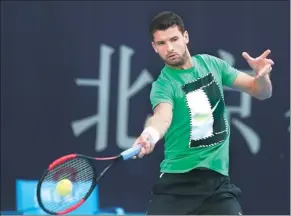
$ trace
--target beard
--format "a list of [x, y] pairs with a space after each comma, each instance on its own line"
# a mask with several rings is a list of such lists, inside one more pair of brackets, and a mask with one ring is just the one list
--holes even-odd
[[170, 66], [175, 67], [177, 67], [181, 66], [185, 64], [187, 58], [187, 54], [186, 49], [183, 54], [180, 56], [175, 57], [177, 58], [171, 59], [164, 59], [165, 63]]

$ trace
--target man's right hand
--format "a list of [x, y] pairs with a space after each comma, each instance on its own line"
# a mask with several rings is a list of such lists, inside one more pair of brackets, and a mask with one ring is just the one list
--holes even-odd
[[135, 155], [134, 158], [135, 160], [138, 156], [138, 158], [142, 158], [146, 155], [150, 154], [154, 149], [155, 145], [156, 144], [152, 143], [152, 139], [149, 133], [143, 133], [138, 137], [133, 145], [133, 147], [139, 145], [143, 146], [142, 147], [140, 152], [137, 157]]

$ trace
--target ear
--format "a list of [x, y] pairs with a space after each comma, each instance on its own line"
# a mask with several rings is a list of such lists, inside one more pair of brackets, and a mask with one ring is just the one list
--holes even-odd
[[189, 35], [187, 31], [185, 31], [183, 35], [184, 37], [184, 41], [187, 45], [189, 42]]
[[158, 53], [157, 49], [156, 48], [155, 44], [152, 40], [152, 46], [156, 53]]

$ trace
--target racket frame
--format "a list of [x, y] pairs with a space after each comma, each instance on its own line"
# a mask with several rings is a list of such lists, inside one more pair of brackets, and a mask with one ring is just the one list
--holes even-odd
[[[103, 175], [105, 172], [101, 175], [97, 176], [97, 172], [96, 171], [95, 166], [93, 166], [93, 160], [97, 161], [96, 160], [95, 158], [79, 154], [70, 154], [61, 157], [52, 162], [42, 175], [39, 181], [38, 181], [36, 194], [38, 203], [42, 210], [49, 214], [54, 215], [63, 215], [68, 213], [71, 212], [79, 207], [86, 201], [93, 191], [98, 182], [97, 179], [99, 180]], [[86, 160], [91, 167], [91, 168], [93, 172], [94, 179], [93, 177], [92, 182], [90, 188], [84, 197], [78, 202], [72, 206], [66, 209], [59, 212], [53, 212], [47, 209], [44, 205], [41, 198], [41, 191], [42, 183], [43, 183], [46, 176], [52, 169], [65, 162], [75, 158], [82, 158]], [[112, 159], [113, 161], [112, 163], [108, 165], [105, 169], [109, 166], [111, 167], [115, 162], [118, 158], [114, 159]]]
[[[100, 158], [96, 158], [79, 154], [71, 154], [63, 156], [59, 158], [52, 162], [42, 175], [39, 181], [38, 181], [36, 194], [37, 196], [37, 200], [42, 210], [49, 214], [54, 215], [60, 215], [67, 214], [71, 212], [79, 207], [86, 201], [93, 191], [95, 187], [98, 183], [99, 181], [104, 175], [116, 162], [121, 161], [128, 160], [139, 153], [142, 147], [141, 145], [137, 145], [124, 151], [118, 155], [117, 156]], [[76, 157], [82, 158], [87, 160], [93, 171], [93, 177], [91, 187], [85, 196], [76, 204], [62, 211], [58, 212], [53, 212], [45, 208], [41, 199], [41, 187], [46, 175], [50, 171], [55, 167], [70, 159], [78, 158]], [[95, 168], [93, 165], [93, 161], [111, 161], [111, 163], [106, 166], [101, 173], [97, 176], [97, 173]]]

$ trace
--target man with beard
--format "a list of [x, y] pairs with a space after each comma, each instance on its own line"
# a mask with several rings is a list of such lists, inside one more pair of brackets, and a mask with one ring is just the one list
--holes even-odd
[[260, 57], [253, 58], [245, 52], [241, 54], [256, 73], [254, 77], [235, 69], [219, 58], [206, 54], [190, 55], [187, 45], [189, 41], [189, 36], [184, 26], [183, 19], [173, 12], [162, 12], [153, 19], [150, 25], [150, 31], [152, 38], [152, 47], [165, 63], [165, 65], [156, 81], [152, 85], [150, 97], [154, 114], [146, 122], [144, 130], [133, 145], [142, 145], [141, 151], [137, 157], [141, 158], [152, 152], [157, 142], [164, 137], [164, 159], [160, 165], [160, 176], [152, 191], [152, 195], [147, 214], [152, 215], [218, 214], [225, 215], [238, 215], [243, 214], [238, 199], [241, 190], [230, 182], [229, 173], [229, 146], [230, 128], [223, 92], [223, 86], [233, 87], [247, 93], [256, 98], [263, 100], [271, 97], [272, 87], [269, 74], [272, 69], [273, 61], [266, 57], [270, 54], [270, 50], [265, 51]]

